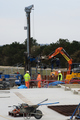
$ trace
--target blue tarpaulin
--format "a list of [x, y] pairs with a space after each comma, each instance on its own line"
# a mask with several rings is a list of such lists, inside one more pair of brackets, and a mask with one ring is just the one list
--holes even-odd
[[66, 84], [64, 82], [58, 81], [54, 81], [56, 82], [52, 82], [47, 85], [50, 86], [50, 85], [55, 86], [59, 84]]
[[21, 85], [17, 88], [20, 89], [25, 89], [28, 88], [24, 85]]

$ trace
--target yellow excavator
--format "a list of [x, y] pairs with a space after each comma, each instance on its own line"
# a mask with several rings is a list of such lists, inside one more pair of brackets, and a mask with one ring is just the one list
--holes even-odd
[[65, 81], [65, 83], [80, 83], [80, 63], [72, 63], [72, 59], [68, 54], [63, 48], [64, 47], [60, 47], [58, 48], [53, 52], [48, 55], [48, 59], [50, 59], [54, 57], [55, 56], [60, 53], [67, 61], [69, 65], [66, 76]]

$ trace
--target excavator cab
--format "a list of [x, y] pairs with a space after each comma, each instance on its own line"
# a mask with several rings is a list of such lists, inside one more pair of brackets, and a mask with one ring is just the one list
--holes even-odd
[[[68, 67], [67, 74], [65, 79], [65, 83], [68, 83], [68, 85], [71, 81], [75, 83], [79, 83], [80, 81], [80, 63], [72, 63], [73, 60], [72, 59], [68, 54], [63, 48], [64, 47], [60, 47], [58, 48], [54, 51], [48, 55], [48, 59], [50, 59], [54, 57], [55, 56], [60, 53], [67, 61], [68, 63]], [[75, 78], [77, 81], [78, 82], [74, 82]]]
[[77, 84], [80, 83], [80, 63], [74, 63], [71, 65], [71, 69], [70, 74], [67, 74], [66, 76], [65, 83]]
[[71, 71], [75, 73], [80, 73], [80, 63], [73, 63], [71, 66]]

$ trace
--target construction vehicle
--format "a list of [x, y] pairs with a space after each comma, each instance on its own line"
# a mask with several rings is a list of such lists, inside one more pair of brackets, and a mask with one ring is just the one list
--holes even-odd
[[9, 77], [7, 75], [5, 76], [1, 74], [4, 73], [0, 71], [0, 90], [5, 89], [10, 89], [10, 85], [9, 81], [6, 80], [6, 77]]
[[23, 75], [19, 74], [15, 74], [16, 80], [15, 81], [15, 85], [18, 85], [19, 86], [23, 84], [24, 85], [25, 85], [25, 81], [23, 77]]
[[[72, 63], [72, 59], [68, 54], [63, 48], [64, 47], [60, 47], [58, 48], [54, 51], [48, 55], [48, 59], [50, 59], [54, 57], [55, 56], [60, 53], [67, 61], [69, 65], [66, 76], [65, 81], [65, 83], [70, 83], [71, 80], [73, 84], [74, 83], [78, 83], [78, 82], [80, 78], [80, 63]], [[74, 81], [77, 80], [76, 82]]]
[[[12, 106], [15, 107], [10, 113], [9, 111], [9, 115], [16, 117], [20, 116], [24, 117], [25, 120], [25, 118], [28, 119], [31, 117], [35, 117], [37, 119], [41, 119], [43, 115], [42, 111], [37, 109], [39, 106], [43, 105], [47, 105], [56, 104], [60, 102], [48, 103], [41, 104], [44, 102], [48, 100], [49, 99], [45, 99], [45, 100], [35, 105], [29, 105], [25, 103], [23, 103], [17, 106], [15, 105]], [[9, 107], [11, 107], [10, 105]]]
[[[8, 87], [6, 86], [12, 87], [16, 86], [14, 85], [18, 85], [18, 86], [22, 84], [25, 84], [25, 82], [23, 78], [23, 75], [19, 74], [20, 73], [9, 74], [5, 74], [2, 72], [0, 72], [0, 87]], [[4, 86], [4, 85], [5, 85], [5, 86]]]

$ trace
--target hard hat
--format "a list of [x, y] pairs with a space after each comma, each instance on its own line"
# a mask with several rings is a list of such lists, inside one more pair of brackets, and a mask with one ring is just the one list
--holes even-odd
[[26, 72], [27, 73], [29, 73], [28, 69]]
[[60, 69], [58, 72], [59, 73], [61, 73]]

